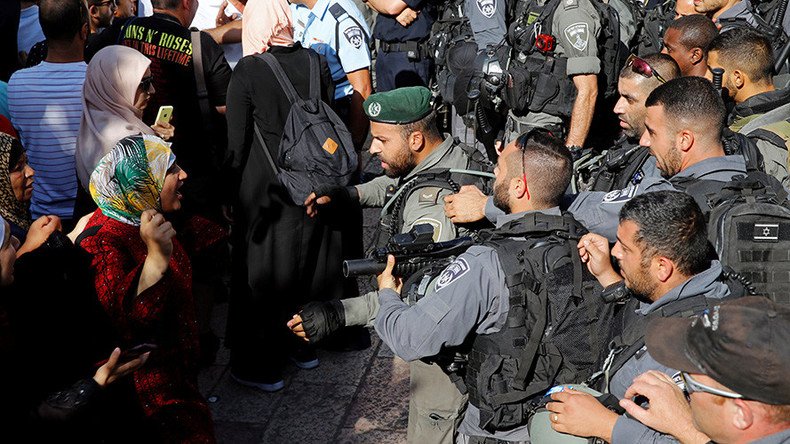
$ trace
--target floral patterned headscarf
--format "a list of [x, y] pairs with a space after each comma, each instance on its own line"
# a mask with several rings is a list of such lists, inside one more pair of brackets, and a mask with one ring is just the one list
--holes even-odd
[[149, 208], [162, 212], [160, 194], [163, 187], [167, 171], [175, 161], [175, 156], [167, 143], [157, 136], [147, 135], [135, 135], [122, 138], [109, 153], [102, 158], [90, 178], [90, 193], [99, 208], [107, 217], [132, 225], [139, 226], [141, 213]]
[[29, 228], [31, 223], [29, 211], [27, 203], [20, 202], [16, 197], [11, 183], [10, 174], [10, 169], [16, 165], [10, 165], [11, 159], [11, 155], [15, 148], [21, 151], [22, 149], [18, 140], [11, 136], [4, 133], [0, 133], [0, 168], [5, 168], [0, 179], [0, 215], [26, 232]]

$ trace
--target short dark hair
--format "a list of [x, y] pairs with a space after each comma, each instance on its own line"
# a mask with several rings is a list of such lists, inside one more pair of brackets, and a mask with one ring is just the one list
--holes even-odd
[[151, 0], [152, 7], [156, 9], [167, 10], [174, 10], [178, 9], [181, 3], [180, 0]]
[[558, 206], [570, 183], [572, 172], [573, 159], [569, 150], [561, 140], [555, 137], [548, 130], [536, 129], [520, 135], [516, 140], [516, 146], [520, 149], [509, 159], [508, 178], [521, 176], [521, 161], [523, 155], [529, 189], [532, 197], [539, 206], [546, 207]]
[[646, 100], [646, 107], [662, 105], [668, 119], [678, 121], [701, 123], [709, 123], [707, 128], [700, 128], [699, 134], [703, 134], [709, 131], [717, 140], [721, 138], [726, 116], [726, 109], [721, 96], [707, 79], [701, 77], [689, 76], [671, 80], [653, 90]]
[[401, 126], [401, 132], [404, 139], [408, 138], [409, 135], [416, 131], [420, 131], [426, 139], [433, 140], [441, 139], [441, 135], [436, 122], [437, 114], [435, 111], [431, 111], [428, 115], [417, 121], [411, 123], [405, 124]]
[[711, 19], [702, 14], [695, 14], [687, 16], [683, 16], [673, 20], [669, 24], [667, 29], [674, 29], [680, 32], [678, 42], [687, 49], [700, 48], [706, 53], [711, 42], [715, 39], [718, 34], [718, 29]]
[[722, 33], [712, 41], [708, 51], [717, 51], [720, 64], [732, 70], [736, 69], [746, 73], [752, 82], [772, 81], [774, 60], [771, 43], [765, 36], [750, 28], [741, 27], [732, 29]]
[[634, 197], [621, 208], [618, 222], [633, 221], [638, 227], [635, 242], [643, 248], [643, 256], [647, 259], [660, 255], [672, 260], [680, 272], [687, 276], [695, 275], [705, 270], [710, 266], [711, 248], [707, 238], [707, 228], [704, 216], [694, 199], [688, 194], [677, 191], [659, 191], [647, 193]]
[[82, 30], [83, 26], [89, 22], [89, 17], [86, 4], [83, 0], [41, 0], [39, 4], [39, 21], [44, 35], [48, 41], [70, 41]]
[[[661, 53], [652, 53], [639, 58], [647, 62], [650, 67], [658, 72], [664, 80], [668, 81], [680, 77], [681, 73], [680, 69], [676, 61], [669, 55]], [[621, 70], [620, 75], [621, 78], [633, 78], [641, 75], [633, 70], [630, 66], [626, 66]], [[655, 83], [659, 83], [657, 79]]]

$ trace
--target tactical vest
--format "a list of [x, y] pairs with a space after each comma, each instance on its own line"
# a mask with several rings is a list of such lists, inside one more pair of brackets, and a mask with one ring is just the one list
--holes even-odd
[[626, 143], [625, 146], [607, 152], [598, 170], [595, 175], [589, 191], [607, 191], [620, 190], [642, 182], [643, 177], [642, 172], [642, 168], [650, 156], [649, 149], [638, 145], [631, 145]]
[[410, 196], [424, 188], [431, 187], [450, 190], [454, 193], [458, 193], [463, 185], [474, 185], [481, 189], [487, 195], [492, 193], [494, 175], [492, 174], [494, 166], [481, 152], [470, 146], [462, 143], [456, 138], [453, 146], [462, 150], [468, 160], [466, 169], [437, 168], [420, 172], [406, 182], [387, 190], [388, 197], [380, 215], [380, 223], [377, 229], [376, 240], [373, 244], [374, 249], [386, 246], [393, 235], [401, 233], [403, 229], [404, 219], [404, 207]]
[[601, 354], [602, 360], [599, 370], [587, 381], [587, 385], [603, 393], [609, 393], [609, 385], [611, 377], [627, 362], [635, 356], [639, 357], [646, 352], [645, 345], [645, 335], [647, 326], [652, 319], [664, 317], [685, 317], [690, 318], [700, 314], [714, 305], [724, 301], [755, 294], [746, 278], [725, 267], [720, 278], [730, 289], [730, 295], [723, 299], [716, 299], [706, 298], [703, 294], [670, 302], [645, 316], [636, 312], [640, 305], [640, 301], [633, 297], [624, 302], [623, 308], [619, 310], [614, 323], [615, 328], [618, 332], [610, 342], [608, 354]]
[[[523, 116], [530, 112], [541, 112], [563, 118], [570, 118], [577, 92], [572, 80], [567, 75], [567, 57], [552, 51], [541, 51], [536, 46], [536, 36], [540, 34], [551, 34], [556, 41], [560, 30], [553, 29], [552, 23], [555, 11], [562, 4], [564, 8], [578, 7], [577, 1], [549, 0], [541, 5], [535, 0], [516, 2], [514, 15], [516, 19], [509, 29], [508, 38], [513, 48], [513, 55], [508, 71], [508, 84], [504, 91], [504, 101], [516, 116]], [[620, 30], [616, 11], [608, 5], [599, 1], [591, 1], [598, 14], [601, 24], [600, 34], [597, 38], [598, 56], [601, 61], [601, 71], [598, 77], [601, 96], [607, 98], [617, 93], [617, 80], [626, 50], [620, 41]]]
[[531, 213], [496, 230], [481, 233], [482, 243], [495, 249], [501, 263], [509, 293], [509, 308], [505, 325], [499, 332], [473, 336], [464, 381], [471, 403], [480, 410], [480, 427], [492, 433], [525, 425], [536, 410], [546, 390], [555, 385], [582, 381], [589, 377], [600, 354], [604, 353], [611, 334], [612, 304], [605, 304], [600, 296], [601, 286], [582, 264], [576, 246], [577, 240], [587, 231], [567, 213], [560, 216]]
[[428, 42], [428, 48], [436, 66], [434, 87], [445, 102], [454, 103], [454, 94], [455, 78], [459, 73], [453, 68], [452, 59], [458, 57], [458, 53], [463, 51], [464, 47], [469, 48], [471, 58], [477, 51], [473, 32], [465, 12], [465, 0], [453, 0], [439, 6], [438, 18], [433, 24]]
[[641, 2], [632, 2], [639, 15], [643, 19], [638, 21], [642, 25], [638, 27], [634, 43], [637, 55], [643, 56], [660, 52], [663, 47], [663, 36], [670, 22], [674, 19], [676, 0], [660, 1], [652, 8], [646, 10], [641, 6]]
[[780, 148], [784, 148], [786, 150], [790, 150], [790, 121], [786, 120], [778, 121], [760, 127], [746, 134], [750, 139], [757, 140], [762, 140]]

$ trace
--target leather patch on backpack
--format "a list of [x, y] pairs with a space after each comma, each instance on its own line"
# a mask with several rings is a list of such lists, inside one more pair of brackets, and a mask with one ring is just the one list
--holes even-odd
[[335, 153], [339, 145], [335, 141], [328, 137], [322, 146], [322, 148], [326, 151], [327, 151], [330, 155]]

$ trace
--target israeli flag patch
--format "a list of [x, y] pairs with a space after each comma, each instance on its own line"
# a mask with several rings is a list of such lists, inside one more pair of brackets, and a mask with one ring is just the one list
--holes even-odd
[[467, 262], [464, 258], [457, 258], [449, 265], [445, 269], [439, 277], [435, 285], [435, 291], [437, 292], [453, 283], [469, 271], [470, 268]]

